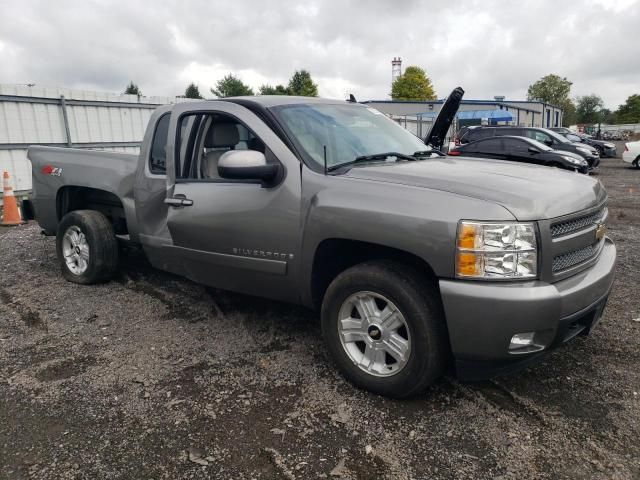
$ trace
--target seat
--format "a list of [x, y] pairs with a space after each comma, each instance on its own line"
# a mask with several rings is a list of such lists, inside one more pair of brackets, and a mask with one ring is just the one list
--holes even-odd
[[239, 134], [236, 124], [232, 123], [220, 123], [211, 125], [205, 137], [204, 145], [206, 152], [201, 161], [201, 177], [207, 179], [214, 178], [220, 178], [218, 171], [218, 160], [226, 151], [233, 150], [239, 141]]

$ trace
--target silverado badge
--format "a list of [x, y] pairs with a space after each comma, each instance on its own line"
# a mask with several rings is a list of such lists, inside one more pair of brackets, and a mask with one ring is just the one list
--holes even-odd
[[597, 241], [599, 241], [603, 239], [605, 235], [606, 231], [606, 228], [604, 224], [598, 224], [595, 231], [595, 236]]

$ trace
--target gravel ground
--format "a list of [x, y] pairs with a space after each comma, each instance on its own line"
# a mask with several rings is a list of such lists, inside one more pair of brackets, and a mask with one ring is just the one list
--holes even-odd
[[514, 478], [563, 479], [640, 479], [640, 295], [640, 174], [616, 159], [605, 159], [598, 175], [610, 192], [610, 233], [619, 248], [618, 276], [603, 320], [589, 338], [580, 338], [548, 356], [544, 362], [521, 373], [481, 383], [462, 384], [447, 376], [422, 397], [407, 401], [388, 400], [355, 389], [337, 374], [321, 342], [317, 316], [303, 309], [203, 287], [150, 268], [139, 253], [132, 250], [124, 257], [120, 277], [105, 285], [83, 287], [63, 281], [55, 258], [53, 238], [40, 238], [37, 224], [0, 231], [0, 478], [87, 479], [265, 478], [270, 479], [343, 478], [509, 479]]

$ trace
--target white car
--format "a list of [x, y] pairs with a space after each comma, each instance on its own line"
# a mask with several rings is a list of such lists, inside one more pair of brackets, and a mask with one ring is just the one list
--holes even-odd
[[640, 169], [640, 141], [626, 143], [622, 157], [625, 162], [630, 163], [637, 168]]

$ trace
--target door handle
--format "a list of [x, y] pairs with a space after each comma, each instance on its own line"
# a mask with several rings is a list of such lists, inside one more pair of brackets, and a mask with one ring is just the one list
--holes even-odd
[[170, 206], [181, 207], [194, 205], [192, 200], [180, 195], [181, 196], [177, 195], [175, 197], [171, 197], [165, 198], [164, 203]]

